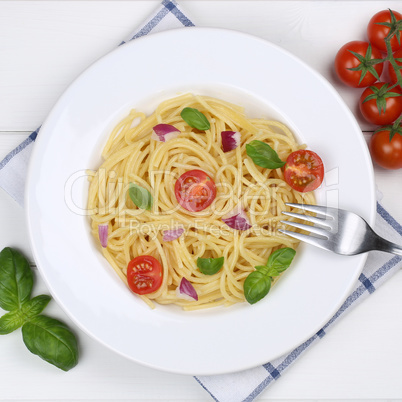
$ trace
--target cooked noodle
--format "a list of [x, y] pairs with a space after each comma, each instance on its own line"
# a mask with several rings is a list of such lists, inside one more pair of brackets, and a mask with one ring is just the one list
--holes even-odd
[[[91, 218], [93, 235], [99, 244], [98, 224], [108, 224], [108, 246], [102, 249], [103, 254], [120, 277], [127, 283], [126, 275], [128, 262], [139, 255], [151, 255], [160, 261], [163, 267], [163, 283], [155, 293], [139, 296], [153, 308], [154, 303], [167, 304], [173, 303], [189, 310], [244, 302], [243, 284], [248, 274], [254, 271], [254, 266], [264, 265], [272, 251], [282, 247], [297, 247], [297, 241], [278, 232], [283, 216], [281, 212], [289, 209], [284, 203], [293, 202], [315, 203], [313, 193], [300, 193], [291, 189], [283, 179], [282, 169], [269, 170], [259, 167], [247, 156], [245, 145], [254, 139], [268, 143], [284, 161], [291, 152], [305, 147], [297, 144], [290, 130], [283, 123], [261, 119], [250, 119], [246, 117], [241, 107], [210, 97], [187, 94], [161, 103], [150, 117], [134, 110], [114, 128], [102, 153], [104, 161], [97, 171], [91, 173], [88, 208], [95, 211]], [[179, 206], [175, 196], [174, 189], [177, 178], [185, 172], [194, 169], [200, 169], [212, 177], [217, 187], [217, 195], [213, 204], [201, 212], [190, 212]], [[153, 196], [153, 205], [150, 211], [137, 208], [128, 195], [128, 183], [135, 183], [147, 189]], [[242, 231], [231, 229], [221, 219], [238, 205], [244, 208], [252, 226], [250, 230]], [[205, 132], [193, 129], [181, 118], [180, 114], [184, 107], [196, 108], [204, 114], [212, 126]], [[152, 127], [161, 123], [172, 125], [181, 131], [179, 136], [166, 142], [161, 142], [151, 139]], [[214, 258], [224, 256], [224, 267], [215, 275], [204, 275], [197, 267], [197, 257]], [[221, 145], [221, 132], [229, 130], [241, 132], [241, 145], [234, 150], [224, 153]], [[176, 290], [183, 276], [192, 283], [199, 296], [199, 301], [188, 301], [177, 297]], [[163, 231], [180, 227], [185, 229], [185, 233], [176, 240], [168, 242], [162, 240]]]

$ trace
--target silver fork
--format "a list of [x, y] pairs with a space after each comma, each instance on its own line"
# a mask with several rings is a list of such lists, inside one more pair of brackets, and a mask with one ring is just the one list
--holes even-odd
[[300, 219], [314, 224], [313, 226], [301, 223], [290, 221], [280, 221], [290, 226], [310, 232], [308, 235], [292, 231], [279, 229], [280, 232], [323, 249], [329, 250], [339, 254], [348, 255], [353, 255], [363, 253], [372, 250], [378, 250], [391, 253], [402, 256], [402, 247], [387, 240], [386, 240], [375, 233], [365, 220], [356, 214], [341, 209], [305, 204], [287, 203], [286, 205], [306, 211], [315, 213], [319, 216], [314, 217], [308, 215], [285, 211], [281, 214]]

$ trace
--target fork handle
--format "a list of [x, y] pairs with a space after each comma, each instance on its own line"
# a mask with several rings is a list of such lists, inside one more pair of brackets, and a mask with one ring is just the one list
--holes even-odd
[[375, 249], [381, 251], [388, 252], [397, 255], [402, 256], [402, 247], [383, 238], [377, 235], [377, 240], [375, 245]]

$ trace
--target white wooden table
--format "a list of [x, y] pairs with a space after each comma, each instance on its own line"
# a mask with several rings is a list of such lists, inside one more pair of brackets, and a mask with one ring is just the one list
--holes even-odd
[[[30, 133], [40, 125], [63, 90], [89, 64], [112, 49], [153, 11], [160, 1], [100, 1], [40, 2], [0, 1], [0, 159]], [[402, 273], [397, 273], [392, 279], [340, 321], [321, 342], [310, 350], [275, 384], [260, 396], [259, 400], [363, 400], [382, 401], [402, 398]], [[116, 355], [75, 328], [80, 341], [81, 357], [79, 365], [70, 372], [65, 373], [45, 363], [28, 352], [23, 345], [20, 331], [0, 338], [0, 401], [145, 401], [207, 401], [211, 399], [192, 377], [161, 372], [141, 366]], [[356, 108], [358, 92], [345, 88], [336, 81], [331, 68], [336, 51], [349, 40], [365, 38], [366, 25], [372, 14], [388, 7], [402, 12], [402, 1], [356, 1], [190, 1], [180, 0], [181, 7], [196, 25], [230, 28], [250, 33], [274, 42], [304, 60], [333, 83], [355, 114], [368, 140], [370, 128], [361, 121]], [[0, 249], [6, 246], [18, 247], [32, 260], [23, 211], [7, 194], [0, 190]], [[375, 167], [376, 184], [383, 195], [382, 204], [402, 223], [402, 171], [387, 171]], [[47, 311], [74, 326], [53, 301]], [[35, 295], [47, 290], [36, 271]]]

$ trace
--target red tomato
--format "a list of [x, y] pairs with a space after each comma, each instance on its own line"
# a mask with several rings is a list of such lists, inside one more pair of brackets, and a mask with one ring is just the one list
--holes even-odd
[[392, 140], [390, 140], [390, 130], [384, 128], [384, 130], [376, 132], [372, 136], [370, 140], [369, 147], [372, 159], [380, 166], [386, 169], [398, 169], [402, 168], [402, 135], [397, 133], [392, 137]]
[[178, 178], [175, 184], [175, 195], [178, 202], [182, 207], [189, 211], [196, 212], [203, 210], [209, 206], [214, 200], [216, 196], [216, 187], [213, 179], [201, 170], [192, 170], [186, 172]]
[[307, 192], [312, 191], [319, 187], [323, 180], [324, 174], [324, 166], [322, 160], [315, 152], [308, 150], [299, 150], [292, 153], [288, 157], [284, 169], [284, 177], [286, 182], [295, 190], [301, 192]]
[[129, 287], [134, 293], [142, 295], [154, 292], [159, 289], [162, 283], [162, 279], [163, 275], [162, 271], [162, 267], [158, 260], [151, 256], [147, 255], [142, 255], [135, 258], [129, 262], [127, 269], [127, 279]]
[[[397, 83], [397, 76], [395, 71], [391, 64], [391, 63], [388, 62], [388, 70], [390, 79], [392, 83]], [[400, 49], [393, 53], [394, 60], [395, 59], [402, 58], [402, 49]], [[402, 62], [395, 60], [396, 64], [397, 64], [400, 66], [402, 66]]]
[[[390, 124], [396, 120], [402, 113], [402, 96], [390, 97], [387, 96], [390, 92], [395, 93], [402, 94], [401, 88], [397, 87], [394, 88], [390, 91], [385, 91], [383, 98], [378, 100], [372, 99], [364, 102], [365, 99], [376, 91], [380, 90], [386, 83], [382, 82], [377, 82], [364, 90], [360, 98], [359, 104], [361, 112], [366, 120], [371, 123], [377, 125], [385, 125]], [[381, 104], [385, 105], [385, 110]], [[381, 106], [379, 111], [379, 104]]]
[[[389, 10], [383, 10], [374, 15], [371, 19], [368, 24], [367, 31], [368, 38], [370, 43], [379, 50], [383, 52], [387, 52], [386, 45], [384, 39], [389, 34], [390, 30], [390, 26], [379, 25], [379, 23], [385, 23], [389, 24], [392, 23], [391, 18], [391, 14]], [[391, 39], [390, 43], [393, 52], [398, 49], [402, 47], [402, 40], [400, 44], [395, 34]], [[402, 19], [402, 15], [397, 12], [392, 10], [396, 20], [397, 21]]]
[[[375, 70], [379, 78], [383, 70], [383, 62], [376, 64], [372, 64], [369, 60], [376, 59], [382, 59], [381, 52], [375, 48], [371, 48], [371, 55], [366, 53], [370, 43], [360, 41], [351, 41], [342, 46], [335, 58], [335, 71], [342, 82], [349, 86], [362, 88], [370, 85], [377, 81], [377, 77], [371, 73]], [[354, 52], [365, 58], [361, 60], [352, 53], [350, 52]], [[353, 71], [354, 68], [359, 68], [359, 70]]]

